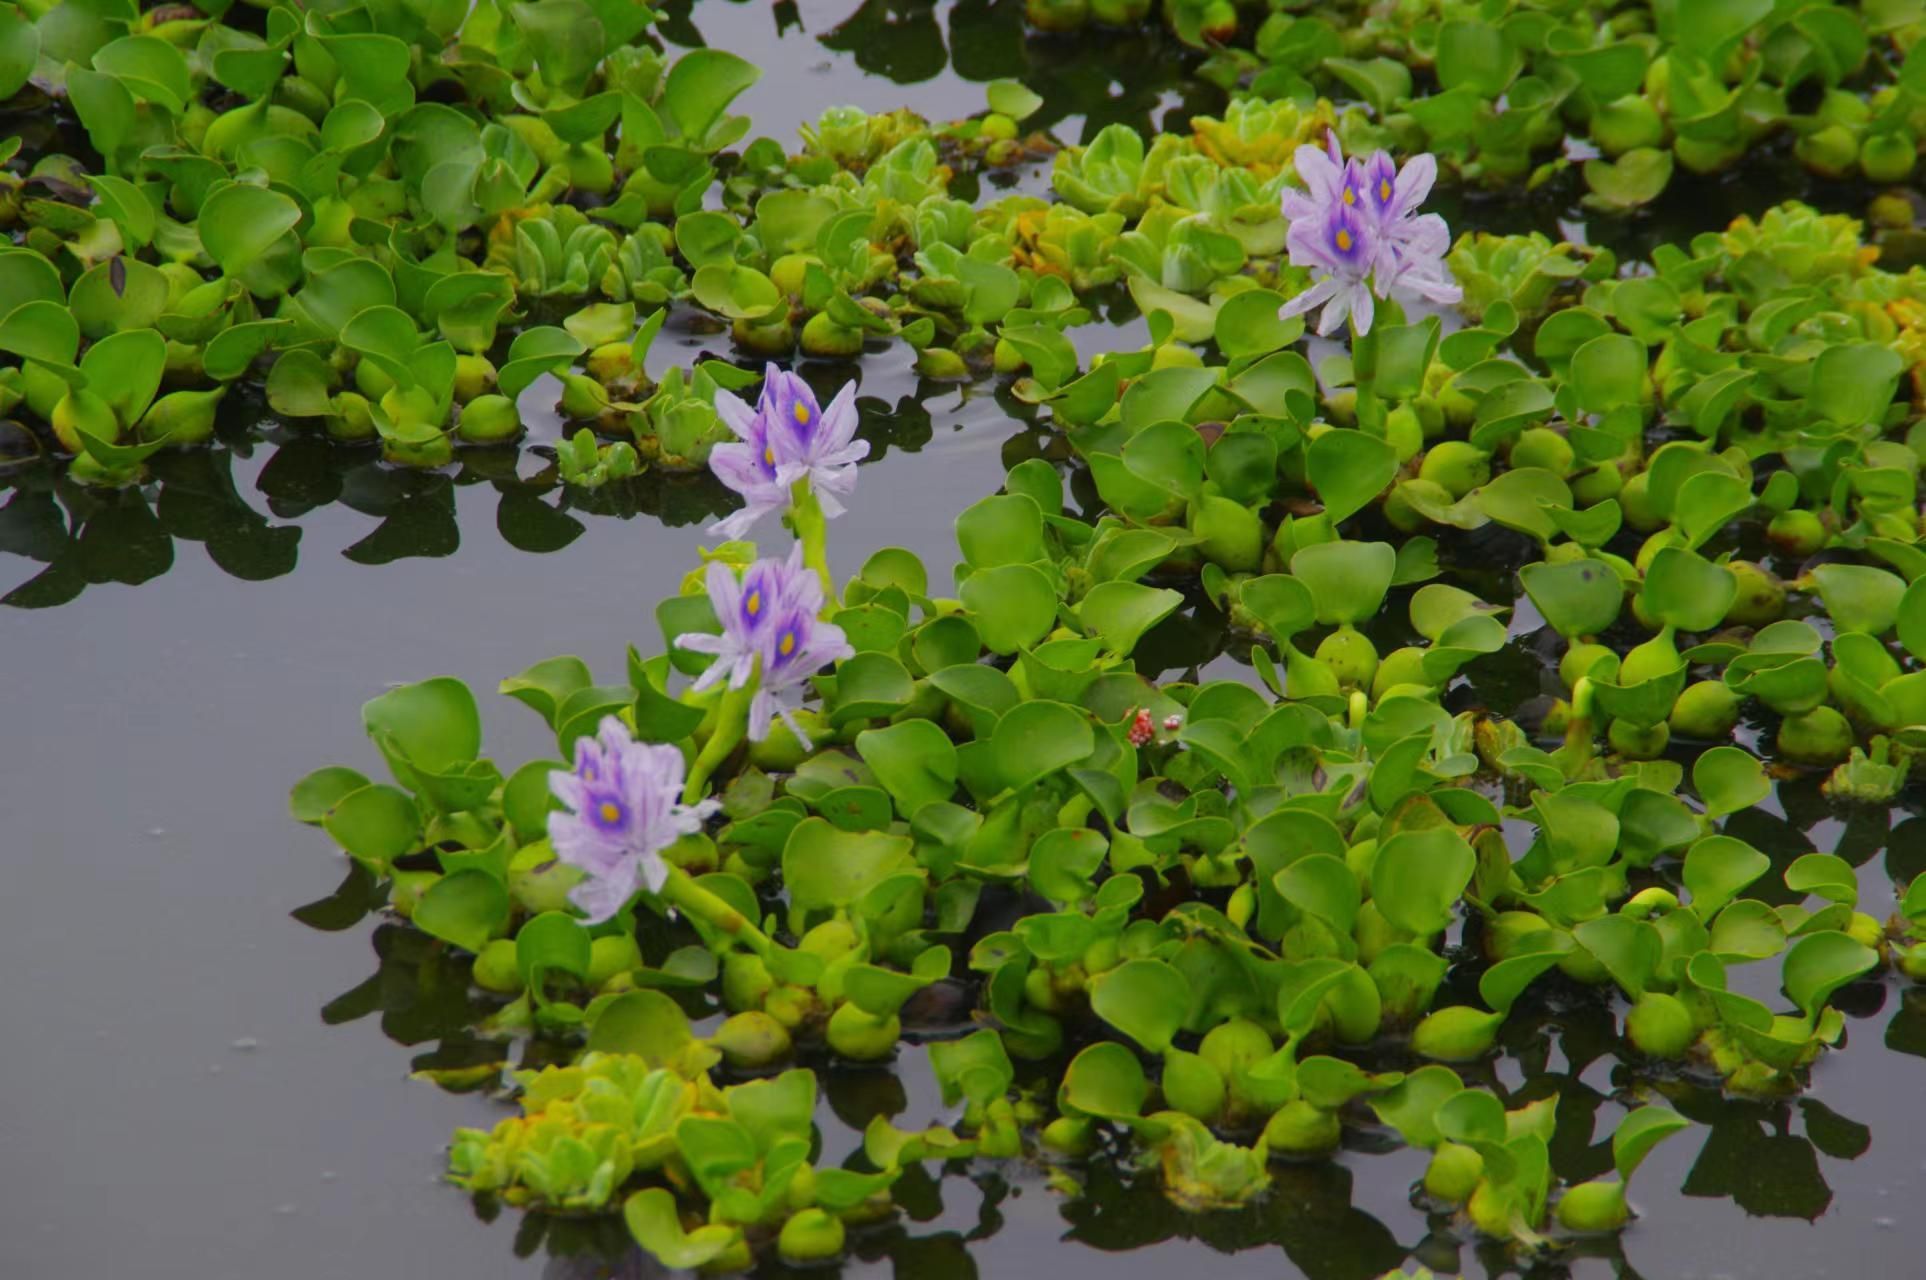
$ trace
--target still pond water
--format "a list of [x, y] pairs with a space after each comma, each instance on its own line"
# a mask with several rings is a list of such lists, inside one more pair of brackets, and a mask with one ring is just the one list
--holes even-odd
[[[220, 450], [162, 460], [147, 497], [95, 498], [33, 473], [0, 487], [0, 652], [6, 664], [0, 786], [8, 878], [0, 900], [0, 1016], [8, 1032], [0, 1131], [0, 1275], [12, 1280], [411, 1277], [649, 1276], [646, 1259], [607, 1262], [593, 1240], [518, 1238], [514, 1214], [486, 1225], [439, 1175], [451, 1128], [492, 1123], [499, 1106], [408, 1079], [436, 1050], [450, 994], [371, 921], [326, 905], [344, 871], [324, 837], [287, 821], [286, 786], [318, 763], [367, 759], [354, 707], [389, 681], [452, 673], [482, 690], [541, 657], [577, 651], [600, 671], [618, 671], [627, 643], [654, 644], [650, 610], [692, 563], [720, 491], [688, 483], [563, 503], [554, 489], [520, 486], [514, 459], [471, 459], [454, 475], [396, 474], [243, 413]], [[1902, 1277], [1920, 1274], [1926, 1189], [1926, 992], [1870, 985], [1846, 998], [1848, 1040], [1790, 1105], [1673, 1098], [1702, 1127], [1659, 1150], [1640, 1177], [1642, 1217], [1611, 1257], [1568, 1259], [1573, 1277]], [[1407, 1197], [1420, 1157], [1365, 1152], [1283, 1173], [1263, 1209], [1196, 1219], [1177, 1215], [1154, 1188], [1096, 1174], [1084, 1200], [1066, 1202], [1023, 1166], [905, 1182], [900, 1222], [856, 1246], [844, 1274], [915, 1278], [1252, 1276], [1366, 1280], [1412, 1256], [1469, 1275], [1503, 1272], [1502, 1260], [1438, 1246]], [[1147, 129], [1217, 105], [1168, 41], [1026, 41], [1017, 3], [710, 3], [670, 21], [671, 39], [730, 47], [766, 69], [740, 106], [774, 137], [832, 103], [952, 117], [980, 110], [982, 80], [1017, 75], [1047, 96], [1039, 121], [1070, 142], [1115, 119]], [[840, 563], [900, 544], [937, 567], [955, 560], [949, 522], [1035, 443], [991, 388], [921, 387], [898, 350], [861, 365], [864, 432], [875, 444], [853, 512], [834, 529]], [[1780, 859], [1836, 845], [1865, 871], [1867, 910], [1887, 910], [1892, 884], [1926, 865], [1926, 822], [1880, 813], [1843, 828], [1807, 790], [1790, 789], [1747, 817], [1746, 838]], [[1612, 1107], [1608, 1029], [1555, 1009], [1504, 1060], [1579, 1108]], [[894, 1073], [853, 1073], [830, 1082], [832, 1151], [879, 1110], [909, 1126], [943, 1118], [926, 1065], [910, 1052]], [[1792, 194], [1773, 177], [1681, 196], [1685, 231]], [[490, 753], [511, 761], [550, 750], [537, 719], [502, 699], [484, 703]], [[1478, 225], [1602, 235], [1545, 206], [1446, 210]], [[684, 323], [652, 355], [657, 366], [726, 351]], [[1140, 324], [1081, 330], [1088, 349], [1141, 343]], [[1648, 226], [1619, 241], [1636, 248], [1665, 233]]]

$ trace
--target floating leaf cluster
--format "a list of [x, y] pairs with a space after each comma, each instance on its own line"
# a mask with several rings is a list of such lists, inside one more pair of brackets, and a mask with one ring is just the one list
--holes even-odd
[[[1650, 204], [1674, 169], [1723, 170], [1774, 135], [1823, 177], [1903, 178], [1917, 149], [1905, 5], [1403, 3], [1245, 22], [1231, 6], [1168, 5], [1181, 36], [1256, 39], [1205, 68], [1241, 92], [1152, 140], [1116, 124], [1071, 147], [1023, 127], [1042, 100], [1007, 81], [965, 122], [830, 109], [787, 150], [729, 111], [757, 71], [724, 51], [657, 49], [648, 8], [605, 0], [200, 11], [75, 2], [1, 10], [11, 88], [71, 110], [92, 154], [39, 156], [7, 173], [0, 271], [0, 400], [83, 484], [140, 485], [156, 452], [204, 445], [224, 408], [247, 401], [405, 470], [516, 441], [536, 398], [555, 404], [557, 477], [582, 491], [714, 466], [763, 357], [850, 360], [899, 339], [929, 379], [997, 379], [1035, 448], [958, 518], [949, 580], [897, 547], [839, 567], [810, 480], [783, 475], [805, 572], [823, 576], [822, 663], [783, 684], [804, 706], [745, 733], [745, 704], [789, 653], [771, 638], [722, 683], [696, 645], [756, 547], [726, 543], [653, 610], [658, 632], [613, 679], [561, 655], [501, 683], [554, 736], [554, 756], [505, 767], [486, 754], [477, 699], [446, 676], [391, 687], [362, 710], [385, 780], [335, 765], [300, 780], [290, 808], [346, 852], [358, 892], [389, 915], [377, 945], [414, 979], [406, 1035], [471, 1037], [421, 1067], [448, 1086], [504, 1085], [521, 1113], [455, 1136], [448, 1176], [479, 1199], [558, 1219], [610, 1215], [669, 1268], [829, 1260], [897, 1210], [896, 1186], [948, 1161], [1040, 1160], [1066, 1189], [1124, 1167], [1186, 1214], [1262, 1208], [1282, 1179], [1365, 1135], [1428, 1153], [1414, 1199], [1453, 1230], [1532, 1257], [1626, 1227], [1632, 1175], [1707, 1093], [1765, 1107], [1799, 1097], [1846, 1031], [1851, 989], [1926, 973], [1926, 878], [1883, 921], [1840, 852], [1759, 848], [1749, 821], [1782, 776], [1821, 776], [1828, 804], [1888, 806], [1926, 743], [1926, 561], [1919, 508], [1926, 276], [1899, 260], [1909, 213], [1886, 195], [1862, 221], [1791, 202], [1633, 260], [1601, 247], [1464, 228], [1447, 262], [1463, 304], [1421, 316], [1387, 300], [1345, 349], [1311, 347], [1290, 303], [1314, 284], [1287, 249], [1301, 146], [1435, 156], [1452, 183], [1512, 187], [1576, 164], [1603, 215]], [[571, 906], [581, 875], [550, 844], [554, 775], [602, 727], [680, 752], [708, 823], [660, 848], [661, 885], [593, 924]], [[1535, 1011], [1557, 1006], [1605, 1024], [1621, 1115], [1598, 1123], [1492, 1077]], [[951, 1122], [912, 1131], [876, 1116], [840, 1166], [819, 1152], [819, 1067], [885, 1063], [921, 1043]], [[1539, 661], [1517, 706], [1478, 705], [1464, 675], [1530, 649]], [[664, 327], [695, 319], [744, 358], [650, 365]], [[1093, 355], [1070, 336], [1106, 306], [1141, 313], [1148, 341]], [[1052, 198], [979, 191], [1047, 161]], [[1553, 1145], [1593, 1141], [1590, 1176], [1564, 1176]], [[1039, 26], [1079, 26], [1084, 4], [1030, 4]], [[1137, 24], [1145, 7], [1090, 4], [1098, 21]]]

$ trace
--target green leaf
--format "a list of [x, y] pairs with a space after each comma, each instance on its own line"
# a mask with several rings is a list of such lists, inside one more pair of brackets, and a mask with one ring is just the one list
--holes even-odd
[[1734, 746], [1718, 746], [1704, 751], [1693, 763], [1692, 774], [1694, 787], [1705, 804], [1708, 816], [1716, 818], [1750, 808], [1763, 802], [1771, 794], [1772, 784], [1761, 761], [1750, 752]]
[[731, 53], [718, 49], [701, 48], [684, 53], [671, 69], [664, 85], [663, 100], [669, 114], [684, 137], [699, 145], [707, 138], [731, 102], [760, 79], [761, 71], [751, 63]]
[[34, 359], [57, 365], [71, 365], [78, 350], [80, 338], [78, 325], [66, 306], [57, 301], [30, 300], [16, 307], [0, 321], [0, 349], [27, 359]]
[[1300, 909], [1327, 921], [1339, 937], [1350, 936], [1361, 902], [1361, 892], [1356, 877], [1344, 860], [1328, 854], [1309, 854], [1289, 864], [1274, 876], [1273, 883], [1279, 895]]
[[1875, 636], [1882, 636], [1896, 625], [1907, 587], [1903, 579], [1888, 571], [1867, 566], [1841, 563], [1827, 563], [1814, 567], [1812, 574], [1822, 601], [1837, 631], [1859, 631]]
[[1311, 483], [1333, 524], [1340, 522], [1364, 508], [1396, 478], [1399, 463], [1395, 450], [1386, 442], [1359, 430], [1335, 428], [1313, 439], [1306, 453], [1306, 466]]
[[985, 569], [1008, 564], [1028, 564], [1043, 557], [1043, 515], [1035, 502], [1026, 495], [1006, 494], [984, 498], [963, 511], [955, 521], [957, 541], [966, 562], [974, 569]]
[[1784, 965], [1784, 983], [1787, 994], [1808, 1017], [1816, 1018], [1836, 990], [1869, 972], [1879, 963], [1878, 953], [1845, 933], [1838, 931], [1822, 931], [1801, 937], [1787, 953]]
[[856, 735], [856, 750], [895, 802], [898, 813], [907, 818], [912, 816], [925, 804], [949, 799], [956, 787], [958, 769], [956, 749], [949, 736], [930, 720], [912, 719], [884, 728], [868, 729]]
[[805, 909], [849, 907], [889, 875], [915, 868], [911, 838], [876, 832], [843, 832], [820, 817], [811, 817], [797, 823], [790, 833], [782, 853], [783, 878], [795, 906]]
[[440, 677], [398, 687], [364, 704], [361, 714], [365, 730], [387, 751], [391, 747], [399, 750], [405, 764], [440, 773], [476, 759], [480, 749], [481, 733], [479, 713], [472, 693], [463, 682], [452, 677]]
[[1013, 707], [997, 722], [990, 744], [998, 772], [1005, 789], [1018, 790], [1090, 756], [1096, 739], [1087, 714], [1063, 703], [1034, 699]]
[[290, 814], [296, 821], [311, 824], [320, 823], [338, 802], [352, 792], [370, 785], [369, 780], [355, 770], [339, 766], [329, 766], [312, 772], [295, 784], [290, 793], [289, 804]]
[[1617, 619], [1623, 605], [1624, 586], [1611, 566], [1596, 558], [1570, 561], [1531, 563], [1520, 569], [1520, 578], [1530, 599], [1547, 622], [1562, 636], [1569, 640], [1602, 633]]
[[1719, 834], [1702, 837], [1688, 849], [1683, 862], [1682, 878], [1690, 897], [1690, 906], [1701, 921], [1709, 921], [1718, 910], [1770, 868], [1770, 858], [1736, 837]]
[[1015, 79], [998, 79], [990, 82], [986, 87], [986, 96], [990, 110], [1007, 116], [1016, 121], [1020, 121], [1032, 115], [1044, 105], [1044, 98]]
[[588, 930], [571, 916], [559, 911], [546, 911], [525, 922], [515, 935], [517, 969], [530, 990], [542, 999], [543, 975], [560, 970], [583, 982], [588, 981], [591, 958], [591, 939]]
[[1084, 630], [1099, 637], [1108, 651], [1119, 657], [1128, 657], [1143, 634], [1181, 606], [1184, 598], [1180, 592], [1166, 588], [1153, 588], [1134, 582], [1100, 582], [1091, 588], [1077, 607], [1079, 622]]
[[1436, 64], [1439, 83], [1446, 91], [1464, 86], [1486, 98], [1495, 98], [1504, 93], [1523, 65], [1523, 54], [1506, 36], [1500, 27], [1489, 22], [1449, 21], [1438, 30]]
[[1066, 1113], [1116, 1121], [1138, 1117], [1151, 1089], [1140, 1060], [1127, 1046], [1116, 1041], [1098, 1041], [1082, 1049], [1066, 1068], [1058, 1090], [1058, 1105]]
[[1663, 956], [1664, 942], [1657, 929], [1650, 922], [1619, 914], [1609, 914], [1577, 924], [1572, 931], [1576, 941], [1601, 964], [1625, 993], [1634, 1000], [1643, 995]]
[[1124, 962], [1090, 981], [1090, 1009], [1112, 1026], [1130, 1036], [1150, 1053], [1161, 1054], [1170, 1048], [1173, 1036], [1182, 1028], [1191, 998], [1190, 985], [1179, 970], [1160, 960], [1141, 959]]
[[1836, 903], [1856, 905], [1858, 894], [1858, 883], [1854, 869], [1849, 862], [1835, 854], [1815, 852], [1800, 856], [1786, 871], [1783, 879], [1789, 888], [1802, 895], [1817, 895]]
[[1885, 345], [1868, 343], [1841, 343], [1824, 347], [1813, 363], [1805, 401], [1809, 410], [1818, 417], [1846, 428], [1880, 422], [1892, 400], [1904, 366], [1898, 354]]
[[836, 690], [830, 716], [832, 725], [841, 725], [856, 720], [882, 718], [899, 710], [914, 697], [914, 683], [908, 672], [894, 656], [882, 652], [860, 652], [841, 663], [836, 670]]
[[1640, 597], [1649, 615], [1687, 631], [1706, 631], [1718, 626], [1736, 599], [1739, 583], [1730, 569], [1707, 560], [1686, 548], [1671, 545], [1658, 552], [1648, 568]]
[[1645, 1158], [1663, 1139], [1689, 1126], [1691, 1122], [1668, 1108], [1657, 1105], [1645, 1105], [1639, 1107], [1624, 1118], [1613, 1133], [1612, 1146], [1614, 1165], [1621, 1181], [1628, 1181]]
[[204, 202], [198, 224], [203, 245], [225, 274], [235, 276], [246, 271], [302, 220], [301, 207], [283, 193], [236, 182], [218, 187]]
[[1469, 843], [1453, 828], [1447, 826], [1397, 832], [1381, 844], [1371, 873], [1372, 899], [1387, 921], [1413, 935], [1426, 938], [1443, 930], [1449, 923], [1476, 866], [1476, 856]]
[[512, 903], [505, 882], [480, 869], [465, 869], [443, 877], [430, 886], [416, 905], [411, 921], [421, 930], [473, 953], [479, 953], [490, 939], [500, 935], [507, 926]]
[[394, 861], [415, 848], [420, 835], [420, 817], [413, 800], [406, 794], [390, 786], [375, 783], [338, 797], [321, 821], [323, 826], [344, 850], [383, 873]]
[[1269, 289], [1251, 289], [1231, 297], [1219, 308], [1215, 320], [1215, 341], [1225, 356], [1232, 359], [1264, 354], [1281, 349], [1295, 339], [1302, 322], [1281, 319], [1278, 313], [1287, 300], [1281, 294]]
[[563, 703], [571, 695], [593, 684], [592, 674], [584, 661], [573, 654], [542, 661], [501, 682], [499, 692], [524, 704], [543, 717], [552, 729], [557, 727], [557, 717]]
[[671, 1270], [699, 1268], [723, 1255], [741, 1240], [740, 1227], [706, 1224], [684, 1233], [674, 1193], [662, 1187], [652, 1187], [633, 1193], [624, 1204], [623, 1218], [635, 1242], [662, 1266]]
[[1389, 543], [1337, 541], [1304, 546], [1291, 557], [1291, 575], [1309, 589], [1316, 604], [1318, 622], [1327, 624], [1358, 623], [1376, 614], [1398, 565], [1396, 552]]
[[961, 584], [959, 594], [987, 649], [996, 654], [1010, 654], [1039, 642], [1055, 625], [1057, 614], [1057, 594], [1048, 576], [1029, 564], [1010, 564], [971, 573]]

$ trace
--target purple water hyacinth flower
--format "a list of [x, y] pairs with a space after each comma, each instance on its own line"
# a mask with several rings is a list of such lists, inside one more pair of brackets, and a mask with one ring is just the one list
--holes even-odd
[[1389, 296], [1392, 290], [1401, 289], [1440, 303], [1454, 303], [1462, 299], [1462, 291], [1453, 281], [1443, 259], [1449, 250], [1449, 230], [1442, 216], [1417, 212], [1436, 182], [1437, 160], [1427, 152], [1414, 157], [1400, 169], [1387, 153], [1379, 150], [1361, 166], [1363, 198], [1378, 231], [1378, 260], [1376, 278], [1381, 296]]
[[1309, 267], [1315, 276], [1310, 287], [1286, 303], [1279, 316], [1288, 317], [1322, 306], [1317, 332], [1328, 336], [1349, 318], [1359, 335], [1370, 332], [1375, 306], [1370, 276], [1378, 256], [1377, 231], [1365, 210], [1338, 197], [1316, 216], [1291, 222], [1286, 242], [1292, 264]]
[[739, 439], [711, 450], [711, 466], [718, 478], [745, 498], [745, 509], [715, 524], [711, 532], [728, 537], [738, 537], [769, 511], [783, 509], [790, 500], [791, 487], [800, 480], [808, 480], [826, 518], [841, 515], [856, 478], [856, 463], [869, 454], [868, 442], [853, 439], [859, 420], [854, 406], [855, 382], [847, 383], [824, 410], [803, 378], [769, 364], [755, 410], [727, 391], [717, 391], [716, 410]]
[[722, 633], [692, 632], [675, 637], [676, 648], [714, 655], [716, 659], [697, 679], [693, 688], [699, 692], [727, 678], [729, 687], [740, 689], [750, 682], [774, 619], [798, 608], [814, 615], [822, 609], [823, 593], [819, 575], [803, 567], [801, 545], [794, 545], [787, 559], [764, 558], [754, 562], [738, 577], [729, 564], [719, 560], [709, 562], [704, 582]]
[[567, 808], [548, 814], [547, 830], [557, 859], [584, 872], [586, 878], [571, 891], [571, 900], [593, 924], [612, 917], [640, 888], [659, 893], [670, 870], [660, 852], [681, 836], [698, 831], [717, 802], [711, 800], [692, 807], [679, 803], [685, 779], [684, 757], [675, 747], [636, 742], [617, 716], [604, 717], [596, 735], [577, 739], [573, 770], [550, 772], [550, 792]]
[[[1326, 148], [1299, 147], [1294, 164], [1306, 190], [1284, 192], [1279, 203], [1291, 226], [1286, 238], [1292, 263], [1312, 269], [1313, 285], [1279, 311], [1284, 318], [1324, 306], [1317, 332], [1329, 335], [1349, 317], [1358, 336], [1368, 334], [1375, 311], [1373, 297], [1388, 298], [1395, 292], [1414, 294], [1438, 303], [1454, 303], [1463, 296], [1443, 260], [1449, 249], [1449, 229], [1440, 215], [1417, 213], [1436, 180], [1436, 160], [1428, 153], [1415, 157], [1400, 169], [1388, 154], [1380, 150], [1363, 162], [1345, 159], [1334, 135], [1328, 135]], [[1360, 269], [1354, 246], [1368, 242], [1369, 254]]]
[[760, 679], [750, 709], [749, 738], [757, 742], [767, 737], [774, 719], [779, 716], [807, 751], [814, 746], [792, 714], [801, 700], [799, 695], [809, 678], [827, 664], [854, 656], [843, 629], [820, 619], [816, 610], [799, 601], [789, 601], [781, 612], [773, 617], [762, 642]]
[[743, 509], [715, 523], [709, 532], [725, 538], [738, 538], [769, 512], [785, 509], [790, 499], [789, 484], [780, 478], [770, 415], [767, 411], [768, 393], [766, 382], [763, 399], [755, 411], [731, 392], [717, 390], [715, 405], [719, 418], [737, 435], [739, 441], [715, 446], [710, 454], [710, 466], [715, 475], [746, 502]]

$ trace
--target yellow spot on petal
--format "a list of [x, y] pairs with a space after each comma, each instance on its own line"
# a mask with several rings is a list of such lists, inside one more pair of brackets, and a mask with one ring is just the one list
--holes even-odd
[[775, 462], [772, 446], [766, 444], [763, 454], [764, 464], [773, 466]]
[[1349, 252], [1353, 245], [1353, 239], [1348, 230], [1341, 228], [1336, 232], [1335, 243], [1340, 251]]
[[794, 632], [783, 634], [778, 644], [779, 652], [786, 657], [794, 652], [796, 641]]
[[1380, 179], [1380, 201], [1388, 201], [1392, 195], [1393, 187], [1391, 182], [1387, 179]]
[[1355, 205], [1356, 201], [1356, 193], [1355, 189], [1347, 185], [1343, 192], [1343, 200], [1348, 205]]
[[810, 411], [807, 405], [799, 401], [794, 404], [793, 414], [798, 424], [807, 425], [810, 419]]
[[612, 802], [603, 802], [599, 807], [599, 814], [603, 822], [613, 824], [621, 818], [621, 809]]
[[745, 602], [745, 607], [748, 614], [753, 617], [759, 615], [761, 604], [760, 591], [752, 591]]

